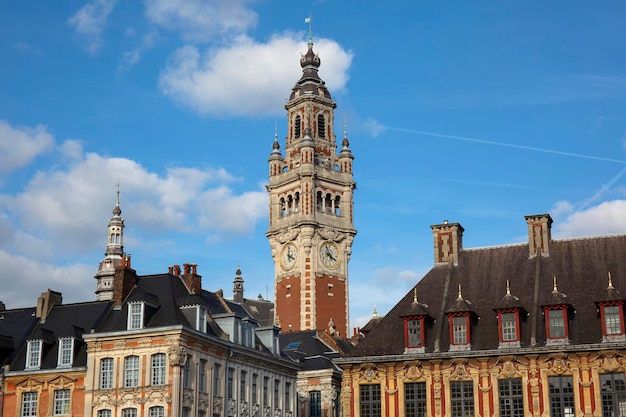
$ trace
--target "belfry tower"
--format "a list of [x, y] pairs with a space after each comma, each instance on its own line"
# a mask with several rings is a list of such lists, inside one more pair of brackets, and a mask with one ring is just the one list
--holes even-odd
[[124, 253], [123, 246], [123, 237], [124, 221], [121, 217], [121, 210], [119, 204], [119, 184], [118, 186], [116, 204], [113, 210], [113, 215], [110, 220], [108, 226], [108, 233], [107, 244], [105, 252], [105, 257], [99, 264], [98, 271], [95, 277], [97, 279], [96, 300], [110, 300], [113, 296], [113, 280], [116, 267], [122, 265]]
[[286, 106], [288, 128], [283, 156], [276, 133], [269, 161], [269, 183], [267, 187], [270, 197], [269, 229], [267, 233], [275, 266], [275, 320], [284, 332], [291, 330], [326, 330], [333, 336], [348, 337], [349, 320], [348, 309], [348, 265], [355, 231], [353, 217], [353, 195], [356, 185], [353, 179], [353, 157], [344, 127], [341, 149], [338, 153], [334, 125], [334, 111], [336, 104], [318, 73], [320, 58], [314, 53], [312, 40], [309, 35], [308, 50], [301, 58], [302, 75], [293, 88]]

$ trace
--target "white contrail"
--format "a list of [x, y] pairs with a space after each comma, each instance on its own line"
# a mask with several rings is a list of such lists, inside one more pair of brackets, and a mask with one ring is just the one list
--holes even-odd
[[626, 161], [617, 159], [588, 155], [574, 153], [547, 149], [521, 145], [498, 142], [460, 136], [435, 133], [409, 129], [384, 126], [384, 129], [421, 135], [444, 138], [477, 143], [513, 148], [545, 153], [588, 159], [625, 164], [626, 164]]
[[583, 210], [597, 200], [601, 199], [602, 195], [609, 191], [611, 186], [621, 178], [626, 171], [626, 168], [623, 168], [619, 173], [612, 178], [608, 183], [603, 185], [596, 193], [581, 204], [578, 208], [579, 211]]

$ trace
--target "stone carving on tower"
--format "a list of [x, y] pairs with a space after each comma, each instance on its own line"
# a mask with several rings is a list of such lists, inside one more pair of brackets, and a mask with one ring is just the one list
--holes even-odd
[[98, 271], [95, 277], [97, 279], [96, 300], [110, 300], [113, 296], [113, 283], [115, 268], [123, 264], [124, 251], [123, 248], [123, 237], [124, 221], [121, 217], [122, 212], [119, 205], [119, 186], [118, 184], [116, 203], [113, 213], [108, 225], [108, 236], [105, 257], [99, 264]]
[[352, 169], [354, 157], [350, 149], [345, 126], [340, 151], [337, 153], [337, 141], [334, 129], [334, 111], [336, 105], [318, 72], [321, 61], [313, 49], [313, 43], [309, 35], [308, 50], [301, 58], [302, 76], [296, 83], [286, 104], [288, 129], [283, 154], [276, 132], [269, 160], [269, 178], [270, 214], [269, 228], [266, 234], [270, 244], [275, 267], [275, 320], [283, 330], [328, 330], [328, 322], [334, 322], [335, 337], [348, 337], [348, 265], [353, 239], [356, 234], [353, 219], [353, 194], [356, 187]]

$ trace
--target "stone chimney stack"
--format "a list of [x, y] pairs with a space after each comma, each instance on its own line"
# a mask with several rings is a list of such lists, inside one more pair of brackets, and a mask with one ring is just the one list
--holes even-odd
[[[201, 283], [201, 276], [197, 274], [197, 264], [183, 264], [183, 274], [179, 276], [183, 281], [187, 288], [190, 294], [200, 295], [202, 290]], [[176, 272], [176, 265], [175, 270]]]
[[55, 305], [62, 305], [62, 293], [58, 292], [48, 289], [47, 292], [41, 293], [41, 294], [37, 301], [36, 313], [36, 317], [40, 318], [42, 323], [44, 322], [51, 310]]
[[122, 265], [116, 266], [113, 281], [113, 306], [119, 308], [135, 285], [136, 285], [137, 277], [136, 271], [130, 267], [130, 255], [122, 257]]
[[462, 239], [464, 228], [458, 223], [449, 223], [446, 219], [442, 224], [430, 226], [433, 232], [434, 244], [434, 258], [435, 264], [453, 262], [454, 265], [458, 265], [459, 254], [462, 249]]
[[549, 249], [551, 238], [551, 226], [553, 221], [549, 214], [539, 214], [535, 215], [529, 215], [525, 217], [528, 226], [529, 246], [529, 253], [530, 257], [534, 257], [539, 254], [542, 256], [549, 256]]

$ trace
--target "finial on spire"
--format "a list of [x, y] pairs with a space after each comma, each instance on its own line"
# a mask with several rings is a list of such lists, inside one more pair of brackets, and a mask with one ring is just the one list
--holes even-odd
[[373, 314], [373, 318], [376, 318], [377, 316], [377, 312], [376, 305], [374, 305]]
[[116, 204], [113, 210], [113, 215], [115, 216], [119, 216], [121, 215], [120, 202], [120, 183], [119, 178], [118, 180], [115, 185], [116, 185]]
[[414, 291], [413, 303], [416, 304], [418, 303], [417, 293], [417, 289], [415, 286]]
[[509, 281], [508, 279], [506, 282], [506, 296], [511, 296]]
[[608, 286], [607, 290], [614, 290], [614, 288], [612, 282], [611, 272], [608, 272]]
[[557, 284], [556, 276], [554, 276], [553, 279], [553, 289], [552, 293], [554, 294], [558, 293]]
[[458, 289], [458, 294], [457, 301], [463, 301], [461, 288], [461, 284], [459, 284]]
[[309, 27], [308, 28], [308, 44], [311, 45], [313, 44], [312, 37], [312, 24], [313, 16], [311, 12], [309, 13], [309, 17], [305, 18], [305, 23], [308, 23]]

